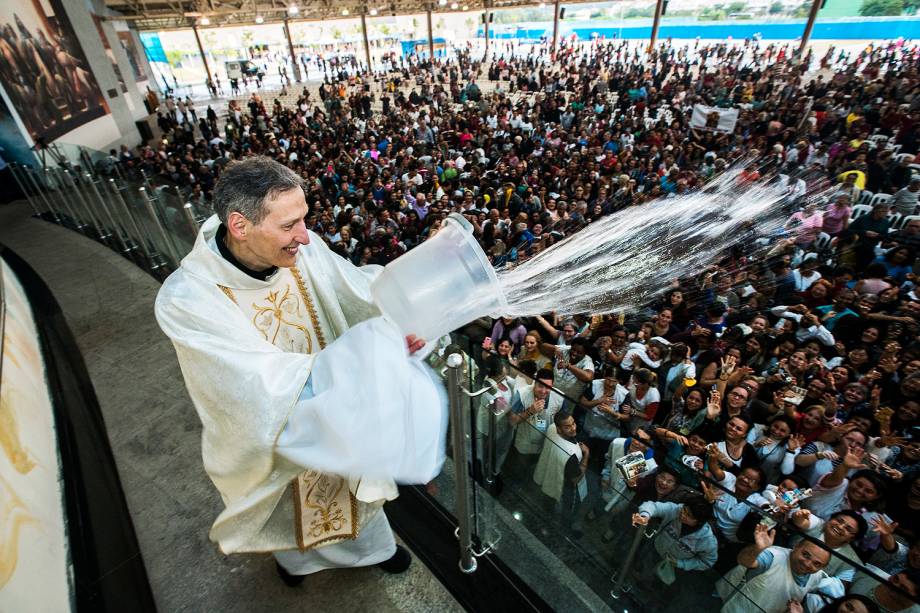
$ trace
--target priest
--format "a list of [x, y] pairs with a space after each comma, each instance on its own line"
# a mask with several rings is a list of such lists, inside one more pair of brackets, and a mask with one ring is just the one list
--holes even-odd
[[253, 157], [227, 165], [214, 189], [214, 216], [203, 224], [192, 251], [163, 285], [155, 301], [158, 324], [174, 344], [186, 385], [202, 424], [203, 464], [225, 503], [209, 534], [224, 553], [273, 552], [281, 578], [289, 585], [298, 585], [307, 574], [330, 568], [377, 565], [389, 572], [404, 572], [412, 558], [397, 545], [381, 505], [397, 496], [396, 483], [426, 483], [439, 472], [444, 456], [446, 397], [434, 374], [412, 354], [424, 347], [424, 339], [404, 338], [371, 303], [369, 285], [381, 267], [356, 267], [333, 252], [303, 224], [308, 211], [301, 178], [288, 168], [266, 157]]

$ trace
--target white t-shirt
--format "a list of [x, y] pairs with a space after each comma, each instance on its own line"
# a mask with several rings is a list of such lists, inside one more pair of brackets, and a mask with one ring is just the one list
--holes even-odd
[[[608, 440], [612, 440], [620, 436], [620, 420], [604, 412], [598, 407], [594, 407], [585, 415], [584, 428], [589, 436]], [[612, 394], [611, 408], [618, 412], [622, 404], [628, 396], [628, 390], [617, 382]], [[604, 379], [596, 379], [591, 383], [593, 399], [598, 400], [604, 396]]]
[[[743, 501], [737, 499], [728, 493], [722, 492], [714, 504], [714, 513], [717, 525], [721, 533], [731, 542], [737, 542], [737, 531], [741, 522], [748, 513], [753, 511], [751, 505], [759, 507], [769, 502], [759, 493], [755, 492], [751, 494]], [[734, 474], [725, 471], [724, 476], [720, 484], [725, 488], [733, 492], [735, 491], [736, 478]]]

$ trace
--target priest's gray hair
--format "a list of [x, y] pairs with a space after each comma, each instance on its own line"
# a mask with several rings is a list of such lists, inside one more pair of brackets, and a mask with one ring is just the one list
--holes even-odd
[[214, 209], [221, 222], [226, 224], [229, 216], [232, 212], [238, 212], [254, 224], [259, 224], [269, 211], [267, 205], [276, 195], [295, 189], [303, 189], [303, 179], [292, 170], [268, 157], [256, 156], [233, 162], [226, 166], [216, 184], [214, 192]]

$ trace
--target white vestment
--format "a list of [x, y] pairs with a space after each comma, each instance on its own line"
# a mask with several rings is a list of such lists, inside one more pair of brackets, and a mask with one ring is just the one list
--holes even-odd
[[565, 468], [570, 459], [574, 454], [580, 463], [583, 455], [581, 447], [577, 443], [565, 439], [557, 431], [556, 424], [551, 424], [548, 429], [545, 443], [542, 449], [533, 477], [536, 484], [541, 486], [541, 491], [548, 496], [558, 501], [561, 499], [565, 481]]
[[[187, 387], [203, 425], [202, 442], [204, 467], [219, 491], [226, 507], [213, 524], [209, 537], [225, 552], [286, 552], [304, 547], [298, 531], [302, 512], [315, 513], [316, 534], [310, 535], [320, 559], [313, 569], [364, 564], [374, 556], [354, 554], [372, 540], [392, 552], [392, 535], [379, 506], [398, 495], [394, 482], [425, 483], [439, 472], [444, 456], [446, 401], [423, 362], [409, 357], [404, 338], [394, 326], [381, 318], [370, 300], [369, 285], [380, 267], [358, 268], [331, 252], [320, 238], [310, 232], [310, 244], [299, 249], [295, 267], [280, 270], [264, 281], [248, 276], [220, 255], [214, 238], [220, 223], [215, 215], [203, 225], [192, 251], [162, 286], [156, 301], [156, 319], [174, 344]], [[341, 539], [341, 504], [331, 504], [338, 494], [350, 499], [356, 532]], [[296, 500], [292, 482], [306, 474], [321, 475], [317, 487]], [[361, 538], [360, 528], [379, 533]]]

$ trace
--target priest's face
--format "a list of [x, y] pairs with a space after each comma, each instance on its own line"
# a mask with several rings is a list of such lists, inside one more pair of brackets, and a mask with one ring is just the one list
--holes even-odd
[[290, 267], [295, 264], [297, 252], [300, 246], [308, 244], [309, 240], [304, 220], [309, 210], [302, 190], [298, 188], [276, 194], [272, 199], [266, 202], [267, 212], [259, 224], [249, 224], [241, 245], [249, 259], [259, 267], [250, 266], [257, 270], [264, 270], [273, 266], [280, 267]]

